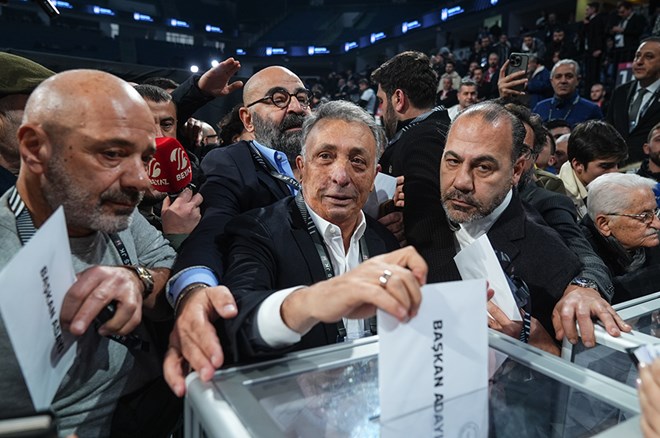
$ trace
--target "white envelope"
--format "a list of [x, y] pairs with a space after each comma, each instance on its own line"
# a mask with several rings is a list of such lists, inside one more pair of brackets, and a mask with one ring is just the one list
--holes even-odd
[[504, 273], [492, 247], [487, 235], [484, 234], [467, 247], [460, 251], [454, 258], [462, 279], [466, 280], [471, 279], [487, 279], [490, 287], [495, 293], [491, 301], [501, 309], [511, 321], [523, 321]]
[[63, 378], [75, 359], [76, 349], [75, 337], [61, 329], [59, 322], [61, 306], [64, 296], [76, 279], [73, 267], [63, 209], [59, 208], [43, 225], [32, 238], [15, 256], [0, 274], [0, 313], [22, 371], [34, 405], [37, 410], [48, 409]]
[[396, 186], [396, 178], [386, 174], [379, 172], [376, 176], [374, 185], [376, 186], [370, 194], [363, 208], [365, 214], [375, 219], [378, 219], [379, 207], [382, 203], [394, 197]]
[[433, 410], [458, 397], [486, 388], [488, 384], [488, 356], [486, 298], [487, 291], [485, 280], [470, 280], [427, 285], [422, 288], [422, 302], [418, 315], [407, 323], [400, 323], [386, 312], [378, 311], [379, 355], [379, 382], [382, 426], [409, 414], [431, 408]]

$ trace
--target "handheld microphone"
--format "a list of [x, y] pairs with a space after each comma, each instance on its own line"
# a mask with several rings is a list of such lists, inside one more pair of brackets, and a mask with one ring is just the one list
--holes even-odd
[[171, 198], [176, 196], [192, 183], [192, 170], [190, 160], [187, 153], [183, 147], [176, 139], [168, 137], [156, 138], [156, 151], [148, 167], [148, 172], [152, 187], [159, 192], [168, 193]]

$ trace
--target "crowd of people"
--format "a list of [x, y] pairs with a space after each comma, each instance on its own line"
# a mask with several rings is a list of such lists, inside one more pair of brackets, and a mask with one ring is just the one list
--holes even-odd
[[[138, 85], [94, 69], [55, 73], [25, 58], [0, 52], [0, 243], [0, 267], [4, 267], [57, 208], [63, 206], [77, 280], [66, 294], [60, 316], [63, 328], [79, 338], [77, 357], [52, 402], [61, 436], [168, 436], [180, 420], [186, 373], [193, 368], [207, 381], [219, 367], [263, 360], [292, 351], [375, 335], [375, 310], [380, 309], [403, 321], [414, 318], [421, 303], [421, 285], [461, 279], [453, 257], [485, 233], [510, 281], [523, 322], [513, 322], [490, 301], [488, 326], [557, 356], [562, 339], [575, 343], [595, 346], [594, 323], [599, 320], [613, 337], [631, 329], [610, 305], [655, 292], [660, 274], [657, 186], [660, 173], [660, 38], [630, 34], [636, 14], [624, 0], [617, 9], [620, 21], [604, 28], [614, 41], [613, 57], [632, 62], [632, 80], [610, 90], [609, 106], [603, 102], [602, 64], [591, 32], [599, 19], [597, 3], [589, 4], [578, 48], [566, 41], [567, 33], [548, 15], [544, 35], [524, 34], [519, 50], [529, 55], [528, 69], [508, 70], [513, 49], [505, 34], [480, 38], [466, 68], [443, 50], [430, 56], [416, 51], [401, 52], [363, 77], [336, 77], [335, 86], [310, 88], [290, 69], [274, 65], [258, 71], [244, 83], [233, 80], [241, 65], [232, 57], [180, 84], [157, 78]], [[4, 325], [0, 324], [2, 403], [4, 416], [27, 416], [35, 410]], [[642, 369], [643, 432], [657, 437], [660, 399], [660, 365]], [[192, 119], [192, 113], [212, 100], [242, 89], [243, 101], [216, 125]], [[373, 218], [362, 211], [379, 171], [397, 179], [397, 190]], [[117, 311], [106, 323], [95, 325], [95, 317], [111, 303]], [[120, 337], [133, 334], [153, 348], [135, 348]], [[590, 85], [590, 97], [579, 96], [580, 80]], [[176, 159], [175, 178], [163, 177]]]

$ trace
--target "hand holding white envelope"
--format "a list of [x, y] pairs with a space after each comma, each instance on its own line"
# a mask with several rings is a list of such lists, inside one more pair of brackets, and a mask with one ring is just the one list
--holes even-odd
[[[444, 418], [442, 426], [446, 436], [459, 436], [458, 432], [468, 423], [483, 432], [487, 430], [487, 422], [488, 350], [486, 315], [486, 283], [483, 279], [425, 285], [422, 289], [422, 302], [417, 315], [405, 324], [383, 312], [378, 310], [380, 415], [381, 437], [400, 436], [402, 426], [411, 432], [411, 436], [431, 436], [438, 418]], [[415, 428], [410, 429], [408, 419], [417, 424]], [[413, 430], [426, 431], [416, 435]], [[462, 400], [470, 404], [468, 410]], [[435, 415], [441, 409], [443, 415]], [[421, 417], [412, 416], [421, 412]]]
[[63, 210], [59, 208], [39, 229], [26, 245], [22, 248], [0, 273], [0, 311], [5, 328], [10, 339], [36, 410], [44, 410], [48, 409], [63, 378], [75, 359], [75, 338], [61, 328], [59, 322], [61, 305], [65, 295], [75, 280], [74, 272]]
[[463, 280], [476, 279], [487, 279], [490, 288], [496, 292], [491, 300], [511, 321], [523, 321], [520, 312], [517, 306], [507, 280], [493, 249], [491, 244], [486, 234], [484, 234], [467, 247], [460, 251], [454, 258], [456, 264]]

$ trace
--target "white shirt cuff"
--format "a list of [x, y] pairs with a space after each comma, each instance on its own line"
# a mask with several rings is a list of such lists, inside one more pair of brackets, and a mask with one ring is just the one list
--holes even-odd
[[261, 303], [257, 310], [256, 323], [257, 332], [260, 337], [269, 347], [276, 348], [281, 348], [289, 346], [298, 342], [301, 340], [301, 334], [289, 328], [284, 322], [281, 316], [281, 307], [283, 302], [292, 292], [306, 286], [296, 286], [278, 291], [271, 295]]

